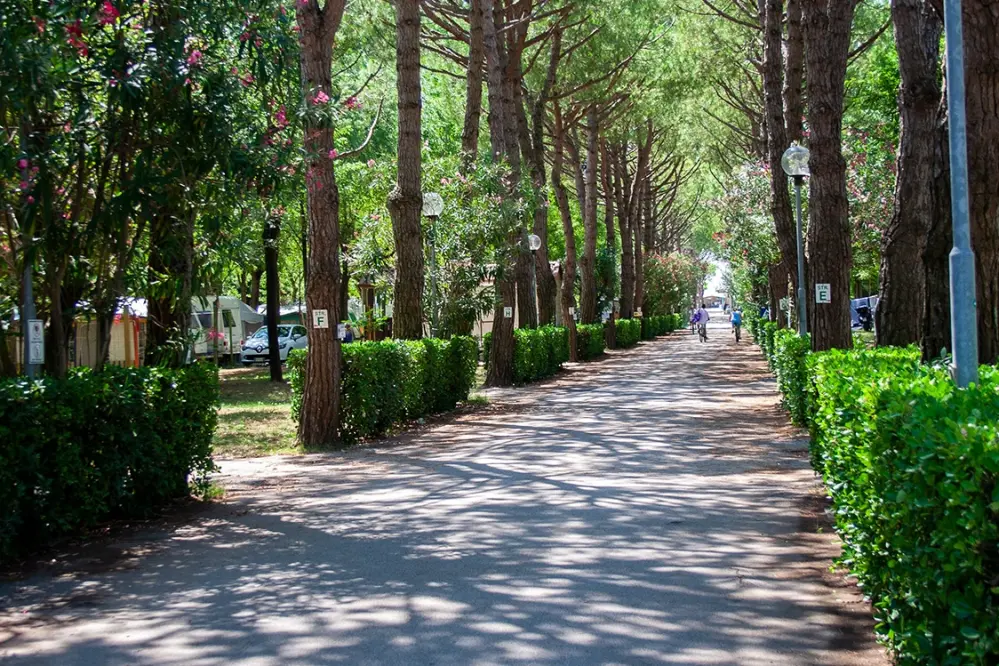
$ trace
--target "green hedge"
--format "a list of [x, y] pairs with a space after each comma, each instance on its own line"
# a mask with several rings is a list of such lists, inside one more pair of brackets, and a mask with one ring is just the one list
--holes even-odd
[[598, 357], [604, 354], [606, 345], [605, 328], [604, 324], [581, 324], [576, 326], [577, 334], [577, 355], [580, 361], [587, 361]]
[[552, 376], [560, 370], [563, 364], [569, 360], [569, 329], [552, 326], [547, 326], [534, 329], [521, 328], [514, 331], [514, 382], [520, 384], [536, 381]]
[[616, 329], [616, 336], [615, 340], [618, 348], [628, 348], [637, 344], [641, 338], [641, 321], [638, 319], [620, 319], [615, 321]]
[[217, 418], [219, 390], [217, 370], [209, 364], [197, 364], [179, 370], [109, 367], [101, 371], [75, 370], [65, 379], [7, 380], [0, 382], [0, 518], [0, 561], [19, 555], [53, 539], [85, 529], [110, 518], [143, 516], [170, 499], [188, 495], [191, 482], [202, 493], [207, 487], [207, 476], [215, 469], [210, 454]]
[[[455, 337], [448, 340], [426, 339], [415, 341], [388, 340], [379, 342], [360, 342], [343, 345], [344, 367], [340, 421], [340, 438], [345, 445], [383, 434], [395, 423], [453, 409], [460, 402], [466, 400], [474, 382], [478, 360], [478, 345], [472, 337]], [[292, 414], [298, 420], [305, 379], [307, 351], [295, 350], [289, 354], [288, 362], [292, 392]]]
[[878, 633], [901, 664], [999, 664], [999, 390], [999, 375], [994, 368], [982, 368], [982, 384], [965, 391], [956, 389], [946, 370], [921, 366], [917, 349], [879, 349], [815, 354], [808, 363], [816, 375], [810, 394], [814, 402], [812, 456], [832, 496], [837, 528], [844, 542], [843, 563], [848, 566], [876, 607]]
[[644, 324], [642, 328], [642, 338], [646, 340], [651, 340], [659, 336], [665, 335], [681, 328], [683, 324], [681, 315], [668, 315], [650, 316], [643, 319]]
[[788, 410], [794, 424], [800, 427], [807, 427], [809, 420], [807, 393], [808, 376], [806, 361], [811, 349], [810, 336], [801, 337], [797, 332], [787, 329], [782, 329], [775, 332], [773, 342], [772, 365], [785, 406]]

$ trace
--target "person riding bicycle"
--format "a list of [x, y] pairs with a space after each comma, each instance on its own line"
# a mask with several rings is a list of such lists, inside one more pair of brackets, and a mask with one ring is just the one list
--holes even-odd
[[733, 309], [731, 317], [731, 321], [733, 330], [737, 343], [741, 340], [742, 312], [738, 309]]
[[700, 307], [695, 314], [699, 334], [702, 341], [707, 341], [707, 324], [710, 320], [710, 317], [707, 311], [705, 304], [701, 303]]

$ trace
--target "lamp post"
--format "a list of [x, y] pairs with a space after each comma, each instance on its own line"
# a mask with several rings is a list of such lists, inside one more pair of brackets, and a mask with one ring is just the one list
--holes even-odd
[[944, 15], [946, 51], [946, 67], [951, 183], [951, 200], [953, 227], [953, 247], [950, 257], [951, 329], [952, 334], [954, 377], [958, 387], [965, 388], [978, 381], [978, 351], [975, 270], [975, 257], [971, 246], [966, 132], [965, 93], [961, 0], [944, 0]]
[[436, 248], [436, 223], [443, 211], [444, 201], [439, 193], [423, 193], [423, 203], [422, 214], [430, 220], [428, 231], [428, 240], [430, 263], [431, 293], [431, 337], [436, 337], [438, 330], [438, 294]]
[[531, 268], [531, 298], [532, 308], [535, 315], [535, 322], [538, 323], [539, 316], [538, 316], [536, 284], [536, 260], [537, 251], [541, 248], [542, 242], [539, 236], [531, 233], [528, 237], [528, 245], [532, 253]]
[[797, 295], [799, 315], [799, 333], [802, 337], [807, 334], [807, 316], [805, 290], [804, 255], [803, 243], [801, 189], [805, 176], [810, 175], [808, 164], [810, 154], [808, 149], [794, 143], [784, 153], [782, 159], [782, 167], [787, 175], [794, 179], [796, 198], [796, 228], [798, 284]]

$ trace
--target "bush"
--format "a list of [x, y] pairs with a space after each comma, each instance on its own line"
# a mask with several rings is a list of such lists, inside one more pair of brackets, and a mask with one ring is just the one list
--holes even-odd
[[576, 326], [577, 336], [577, 355], [580, 361], [587, 361], [598, 357], [604, 354], [606, 343], [605, 332], [605, 328], [603, 324], [581, 324]]
[[999, 656], [999, 498], [999, 375], [994, 368], [983, 368], [981, 386], [958, 391], [945, 370], [919, 366], [919, 351], [911, 348], [834, 352], [812, 355], [808, 363], [816, 376], [810, 392], [813, 400], [813, 460], [832, 496], [837, 528], [845, 544], [841, 562], [848, 566], [876, 607], [878, 634], [894, 653], [898, 663], [977, 664], [996, 663]]
[[661, 315], [659, 316], [651, 316], [643, 318], [642, 335], [642, 339], [647, 340], [652, 340], [659, 336], [665, 335], [672, 332], [678, 328], [677, 323], [677, 315]]
[[569, 348], [568, 329], [554, 326], [547, 326], [535, 329], [518, 329], [514, 331], [514, 382], [521, 384], [549, 377], [555, 374], [569, 358]]
[[199, 492], [207, 489], [207, 476], [215, 469], [210, 454], [217, 418], [219, 388], [216, 368], [204, 363], [177, 370], [157, 368], [107, 368], [99, 372], [84, 369], [72, 371], [66, 379], [10, 380], [0, 382], [0, 538], [0, 560], [23, 554], [32, 548], [111, 518], [145, 516], [166, 501], [189, 494], [191, 482]]
[[[454, 337], [448, 340], [426, 339], [415, 341], [388, 340], [377, 342], [359, 342], [343, 345], [344, 366], [340, 420], [340, 438], [342, 443], [351, 444], [366, 438], [382, 435], [395, 423], [453, 409], [460, 402], [466, 400], [474, 382], [478, 361], [478, 344], [472, 337]], [[302, 394], [304, 388], [307, 352], [302, 349], [290, 352], [288, 362], [292, 392], [292, 413], [296, 420], [300, 417]]]
[[616, 343], [618, 348], [628, 348], [637, 344], [641, 338], [641, 321], [637, 319], [620, 319], [615, 321], [616, 329]]
[[792, 421], [796, 426], [804, 427], [808, 425], [807, 371], [806, 360], [811, 348], [810, 339], [807, 335], [803, 337], [796, 332], [789, 329], [781, 329], [775, 333], [774, 339], [773, 364], [775, 373], [784, 404], [791, 416]]
[[757, 341], [761, 348], [771, 370], [774, 370], [774, 342], [776, 333], [778, 329], [776, 322], [764, 321], [760, 328], [759, 337], [757, 337]]

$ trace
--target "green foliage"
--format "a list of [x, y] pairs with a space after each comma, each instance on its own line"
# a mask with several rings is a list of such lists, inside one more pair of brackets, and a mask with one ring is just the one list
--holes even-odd
[[585, 361], [593, 359], [600, 356], [604, 353], [606, 344], [604, 324], [582, 324], [576, 326], [577, 336], [577, 355], [580, 361]]
[[190, 482], [202, 493], [208, 490], [207, 476], [215, 469], [211, 457], [211, 445], [217, 421], [219, 390], [216, 368], [202, 363], [177, 370], [154, 368], [126, 369], [109, 367], [100, 372], [81, 370], [72, 372], [66, 379], [8, 380], [0, 383], [0, 458], [0, 560], [21, 554], [33, 547], [112, 518], [144, 516], [167, 501], [188, 494]]
[[773, 344], [773, 367], [784, 402], [794, 424], [803, 427], [808, 425], [807, 379], [806, 359], [811, 349], [810, 336], [801, 336], [791, 329], [782, 329], [775, 332]]
[[642, 328], [640, 319], [620, 319], [615, 321], [616, 329], [616, 343], [618, 348], [628, 348], [634, 346], [641, 340]]
[[766, 358], [771, 370], [774, 370], [774, 350], [775, 352], [774, 342], [778, 327], [776, 322], [768, 321], [763, 321], [758, 326], [758, 332], [754, 335]]
[[535, 329], [517, 329], [514, 333], [514, 381], [519, 384], [530, 382], [549, 377], [557, 373], [563, 364], [569, 360], [569, 346], [568, 329], [554, 326], [547, 326]]
[[694, 260], [688, 255], [678, 252], [674, 252], [666, 255], [652, 254], [647, 255], [644, 267], [645, 288], [643, 304], [643, 310], [646, 315], [661, 315], [682, 310], [690, 295], [696, 288], [698, 273]]
[[659, 336], [665, 335], [679, 329], [683, 326], [682, 315], [674, 314], [670, 315], [650, 316], [643, 317], [642, 334], [642, 339], [647, 340], [652, 340]]
[[[340, 421], [340, 439], [345, 444], [353, 444], [363, 439], [380, 436], [396, 423], [450, 410], [466, 399], [474, 383], [478, 353], [477, 342], [472, 338], [457, 336], [448, 340], [428, 339], [409, 341], [360, 342], [343, 345], [344, 367]], [[307, 351], [294, 349], [289, 355], [288, 363], [292, 390], [292, 412], [297, 421], [300, 415], [305, 379]]]
[[815, 354], [808, 364], [814, 373], [813, 459], [832, 495], [837, 527], [844, 542], [843, 561], [875, 603], [879, 634], [901, 664], [993, 664], [999, 654], [999, 560], [995, 555], [999, 541], [999, 493], [995, 482], [999, 471], [999, 378], [994, 368], [982, 368], [982, 383], [965, 391], [956, 389], [946, 370], [920, 366], [918, 349], [883, 349]]

